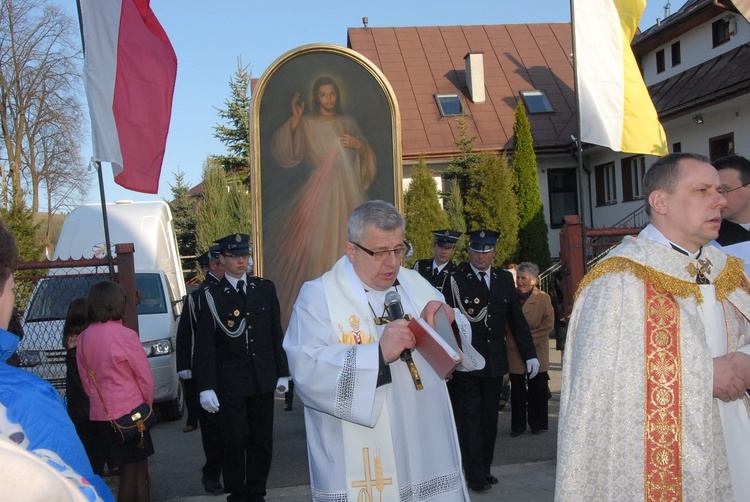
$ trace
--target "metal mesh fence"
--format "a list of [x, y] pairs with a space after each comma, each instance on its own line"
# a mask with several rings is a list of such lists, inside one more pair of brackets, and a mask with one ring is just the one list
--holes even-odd
[[65, 390], [66, 364], [65, 366], [66, 350], [63, 344], [63, 327], [70, 302], [77, 297], [87, 297], [90, 287], [97, 282], [110, 279], [108, 274], [98, 273], [96, 267], [85, 267], [73, 270], [67, 269], [50, 270], [55, 274], [36, 279], [19, 278], [19, 282], [29, 281], [35, 283], [29, 300], [21, 316], [23, 335], [18, 351], [20, 365], [47, 380], [64, 396]]
[[[66, 350], [63, 340], [63, 329], [69, 305], [74, 298], [87, 297], [91, 286], [98, 282], [109, 280], [108, 257], [90, 259], [20, 262], [15, 274], [17, 295], [16, 302], [20, 317], [20, 343], [17, 351], [18, 361], [21, 367], [34, 373], [47, 380], [64, 396], [66, 384]], [[117, 256], [113, 260], [114, 280], [120, 283], [127, 292], [136, 282], [132, 264], [132, 244], [121, 245], [117, 244]], [[135, 319], [137, 328], [137, 314], [134, 300], [130, 308], [126, 303], [126, 317], [122, 320]], [[119, 264], [123, 273], [118, 272]]]

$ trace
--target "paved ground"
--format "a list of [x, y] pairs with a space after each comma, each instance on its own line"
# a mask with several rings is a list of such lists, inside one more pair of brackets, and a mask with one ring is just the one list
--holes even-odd
[[[509, 438], [510, 416], [509, 406], [498, 415], [498, 434], [492, 471], [500, 483], [486, 492], [478, 493], [470, 492], [473, 501], [519, 500], [525, 502], [551, 502], [554, 498], [556, 443], [560, 382], [560, 353], [551, 349], [550, 388], [553, 394], [549, 409], [549, 431], [537, 436], [526, 434], [516, 438]], [[155, 502], [216, 502], [224, 500], [223, 496], [205, 495], [200, 484], [200, 468], [202, 461], [199, 432], [187, 434], [181, 433], [184, 421], [158, 424], [153, 433], [156, 453], [149, 461], [153, 487], [152, 494]], [[268, 483], [267, 502], [306, 502], [310, 500], [309, 476], [304, 434], [304, 421], [301, 403], [296, 399], [293, 412], [283, 412], [283, 399], [277, 399], [274, 436], [274, 456]]]
[[[472, 500], [482, 502], [516, 500], [526, 502], [548, 502], [554, 499], [555, 471], [554, 461], [498, 466], [492, 467], [492, 473], [499, 479], [499, 483], [490, 490], [480, 493], [470, 492]], [[266, 502], [309, 502], [311, 497], [309, 485], [270, 489], [266, 497]], [[224, 497], [206, 495], [201, 496], [181, 497], [170, 499], [162, 499], [163, 502], [217, 502]]]

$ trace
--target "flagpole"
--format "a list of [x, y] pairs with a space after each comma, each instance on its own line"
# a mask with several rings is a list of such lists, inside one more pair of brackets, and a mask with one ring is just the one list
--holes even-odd
[[98, 177], [104, 229], [106, 251], [106, 255], [108, 259], [109, 277], [110, 281], [114, 281], [114, 268], [108, 222], [107, 212], [103, 178], [101, 162], [99, 161], [94, 161], [95, 166], [98, 173]]
[[[101, 161], [92, 161], [98, 174], [98, 178], [104, 230], [106, 251], [106, 255], [108, 259], [108, 272], [110, 280], [114, 281], [114, 268], [107, 215], [105, 195]], [[81, 36], [82, 49], [85, 57], [85, 41], [82, 15], [81, 10], [80, 0], [76, 0], [79, 24]]]
[[[573, 59], [574, 81], [573, 85], [574, 89], [575, 102], [576, 128], [576, 155], [578, 164], [577, 168], [577, 172], [581, 177], [581, 182], [578, 183], [580, 216], [582, 227], [585, 227], [585, 219], [584, 201], [582, 185], [583, 164], [582, 155], [581, 125], [580, 102], [578, 79], [578, 71], [575, 30], [575, 19], [574, 0], [570, 0], [571, 24], [572, 46]], [[586, 181], [590, 184], [590, 176]]]

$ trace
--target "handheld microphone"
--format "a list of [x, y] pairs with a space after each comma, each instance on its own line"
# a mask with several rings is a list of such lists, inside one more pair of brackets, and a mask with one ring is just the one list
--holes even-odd
[[384, 303], [387, 310], [392, 321], [395, 320], [404, 318], [404, 313], [399, 293], [395, 290], [387, 292]]
[[[384, 303], [389, 315], [391, 321], [405, 318], [400, 296], [397, 291], [390, 291], [386, 294]], [[411, 354], [411, 350], [407, 348], [403, 350], [400, 356], [401, 360], [407, 363], [415, 385], [416, 390], [421, 390], [423, 387], [419, 373], [413, 360]]]

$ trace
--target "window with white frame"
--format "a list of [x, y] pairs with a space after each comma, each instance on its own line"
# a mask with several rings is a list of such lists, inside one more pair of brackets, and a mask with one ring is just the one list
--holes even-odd
[[615, 168], [614, 162], [603, 164], [595, 167], [596, 199], [596, 205], [599, 206], [608, 205], [617, 203], [616, 189]]
[[623, 202], [643, 199], [643, 179], [645, 175], [645, 157], [641, 155], [623, 158], [621, 162], [621, 169], [623, 193]]
[[466, 114], [461, 98], [458, 94], [436, 94], [435, 97], [440, 113], [442, 117], [459, 116]]

